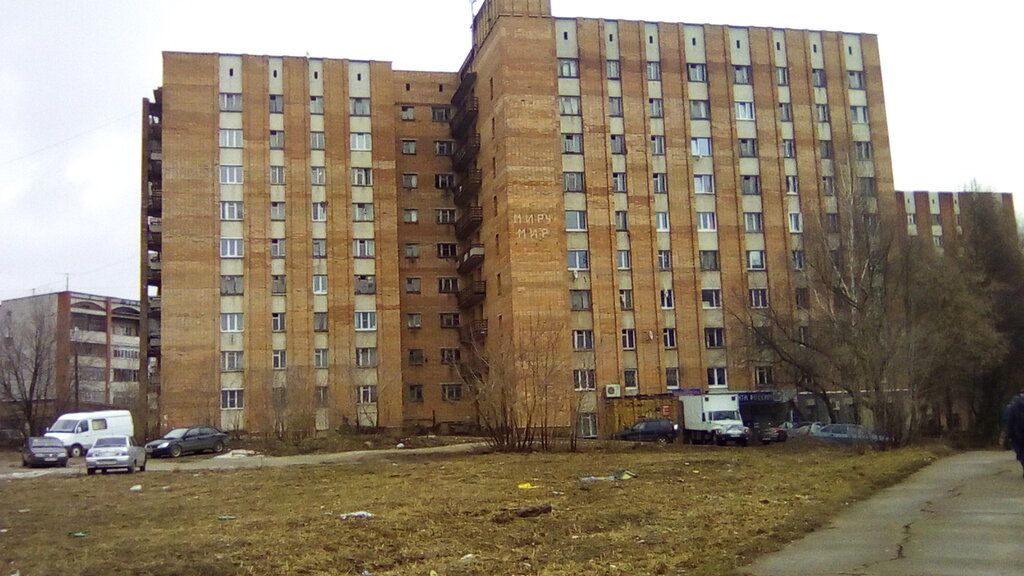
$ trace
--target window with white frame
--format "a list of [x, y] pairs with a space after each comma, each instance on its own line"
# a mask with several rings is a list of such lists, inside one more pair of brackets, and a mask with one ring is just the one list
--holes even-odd
[[275, 274], [271, 276], [271, 294], [287, 294], [287, 277], [283, 274]]
[[580, 115], [580, 100], [579, 96], [563, 96], [565, 95], [559, 97], [560, 115], [569, 116], [576, 116]]
[[672, 389], [679, 388], [681, 380], [680, 368], [676, 367], [667, 367], [665, 374], [666, 387]]
[[795, 141], [792, 139], [782, 139], [782, 156], [785, 158], [796, 158], [796, 152]]
[[623, 383], [625, 388], [630, 389], [634, 389], [638, 387], [638, 370], [633, 368], [628, 368], [623, 370]]
[[285, 318], [286, 320], [286, 314], [283, 312], [275, 312], [271, 314], [271, 328], [273, 332], [281, 332], [285, 331], [286, 327]]
[[369, 222], [374, 220], [374, 208], [372, 203], [352, 203], [352, 220], [356, 222]]
[[284, 105], [284, 96], [281, 94], [270, 94], [269, 97], [269, 113], [283, 113]]
[[617, 210], [614, 214], [614, 223], [616, 231], [628, 231], [628, 212], [625, 210]]
[[353, 116], [369, 116], [371, 112], [370, 99], [363, 97], [352, 97], [350, 100], [350, 114]]
[[760, 388], [769, 388], [773, 387], [773, 374], [771, 366], [759, 365], [754, 367], [754, 385]]
[[436, 105], [431, 107], [431, 118], [432, 122], [447, 123], [451, 120], [451, 107], [444, 105], [440, 106]]
[[221, 332], [242, 332], [244, 328], [244, 318], [243, 313], [220, 313], [220, 328]]
[[797, 175], [786, 175], [785, 178], [786, 186], [786, 190], [787, 194], [797, 194], [799, 191], [799, 180]]
[[750, 308], [768, 308], [768, 292], [767, 288], [753, 288], [749, 290]]
[[612, 172], [612, 191], [616, 193], [627, 193], [627, 176], [625, 172]]
[[421, 293], [421, 278], [417, 277], [407, 277], [405, 281], [405, 292], [412, 294], [417, 294]]
[[329, 352], [327, 348], [316, 348], [314, 351], [314, 368], [321, 369], [325, 369], [329, 367]]
[[713, 174], [694, 174], [693, 179], [693, 183], [694, 193], [701, 194], [711, 194], [715, 193], [714, 178]]
[[830, 114], [829, 109], [827, 104], [815, 104], [816, 119], [818, 123], [826, 123], [830, 121]]
[[623, 250], [617, 250], [617, 269], [622, 270], [627, 270], [631, 268], [631, 254], [630, 250], [627, 249]]
[[222, 351], [220, 354], [220, 367], [222, 371], [236, 371], [241, 370], [245, 367], [243, 365], [244, 353], [241, 351]]
[[713, 231], [717, 230], [717, 220], [716, 213], [712, 211], [708, 212], [697, 212], [697, 227], [698, 231]]
[[664, 114], [664, 110], [663, 99], [659, 98], [649, 98], [648, 103], [648, 110], [650, 118], [662, 118]]
[[791, 253], [791, 259], [795, 270], [805, 270], [805, 254], [803, 250], [793, 250]]
[[221, 165], [219, 168], [219, 183], [224, 184], [243, 184], [243, 167], [240, 165]]
[[377, 327], [377, 315], [376, 311], [356, 311], [354, 325], [356, 331], [374, 331]]
[[702, 63], [692, 63], [687, 65], [687, 79], [691, 82], [707, 82], [707, 76], [706, 65]]
[[408, 328], [418, 329], [422, 327], [422, 313], [406, 313], [406, 323]]
[[220, 219], [226, 221], [239, 221], [243, 219], [243, 203], [240, 201], [222, 201], [220, 204]]
[[375, 241], [372, 239], [353, 239], [353, 256], [356, 258], [373, 258], [375, 255]]
[[220, 147], [225, 148], [241, 148], [243, 145], [243, 133], [241, 129], [220, 129]]
[[572, 334], [573, 340], [573, 349], [578, 350], [588, 350], [593, 349], [593, 330], [573, 330]]
[[310, 133], [310, 148], [313, 150], [325, 150], [325, 133], [321, 131], [314, 131]]
[[812, 82], [812, 87], [826, 87], [826, 75], [824, 69], [817, 68], [811, 70]]
[[436, 243], [436, 253], [438, 258], [444, 259], [457, 257], [457, 243]]
[[725, 367], [712, 367], [707, 369], [707, 384], [709, 388], [720, 388], [727, 387], [727, 375]]
[[443, 347], [439, 349], [440, 354], [441, 364], [448, 365], [456, 365], [460, 362], [461, 356], [461, 351], [459, 348], [447, 347]]
[[733, 68], [734, 84], [752, 84], [752, 78], [751, 67], [748, 65], [734, 65]]
[[312, 290], [313, 294], [327, 294], [328, 288], [328, 276], [324, 274], [314, 274], [312, 278]]
[[623, 350], [636, 350], [636, 334], [635, 329], [630, 328], [621, 330], [621, 344]]
[[220, 256], [223, 258], [240, 258], [244, 256], [244, 246], [242, 238], [220, 238]]
[[240, 275], [222, 275], [220, 283], [220, 295], [242, 295], [244, 292], [244, 277]]
[[322, 115], [324, 112], [324, 103], [323, 96], [310, 96], [310, 101], [309, 110], [311, 115]]
[[434, 142], [434, 151], [436, 156], [452, 156], [455, 151], [455, 142], [452, 140], [438, 140]]
[[357, 347], [355, 350], [355, 363], [356, 367], [365, 368], [377, 367], [378, 363], [378, 359], [377, 348], [373, 347]]
[[626, 152], [625, 134], [610, 134], [610, 149], [612, 154], [625, 154]]
[[741, 192], [745, 195], [761, 195], [761, 184], [760, 177], [755, 175], [741, 175]]
[[457, 219], [457, 213], [455, 208], [439, 208], [435, 210], [435, 221], [437, 224], [444, 225], [455, 224]]
[[747, 270], [764, 270], [766, 266], [765, 257], [765, 251], [761, 250], [749, 250], [746, 252], [747, 258]]
[[458, 277], [443, 277], [437, 277], [438, 291], [440, 293], [458, 293], [459, 287]]
[[710, 156], [712, 152], [712, 145], [710, 137], [693, 137], [691, 140], [691, 154], [694, 156], [703, 157]]
[[717, 250], [702, 250], [698, 252], [701, 271], [716, 271], [720, 270], [719, 253]]
[[792, 212], [788, 214], [789, 226], [789, 231], [792, 233], [803, 233], [803, 223], [802, 214], [798, 212]]
[[851, 122], [854, 124], [867, 124], [869, 121], [867, 106], [851, 106], [850, 110], [851, 112]]
[[563, 172], [563, 192], [584, 192], [584, 172]]
[[654, 81], [661, 81], [661, 71], [660, 62], [654, 61], [647, 61], [645, 68], [646, 76], [647, 80]]
[[285, 258], [286, 256], [286, 250], [287, 240], [283, 238], [270, 238], [270, 255], [272, 259]]
[[326, 168], [323, 166], [312, 166], [310, 169], [310, 183], [313, 185], [326, 185]]
[[418, 187], [418, 174], [414, 173], [402, 173], [402, 184], [403, 188], [414, 189]]
[[656, 219], [656, 231], [661, 232], [666, 232], [670, 231], [670, 227], [669, 214], [667, 211], [658, 211], [655, 213]]
[[244, 389], [222, 389], [220, 406], [221, 409], [244, 409]]
[[587, 220], [586, 211], [582, 210], [565, 210], [565, 229], [568, 231], [585, 231], [587, 228]]
[[674, 290], [670, 288], [660, 289], [660, 304], [662, 309], [674, 309]]
[[219, 93], [220, 112], [242, 112], [242, 94], [238, 93]]
[[743, 101], [735, 102], [736, 118], [738, 120], [755, 120], [755, 108], [753, 102]]
[[658, 266], [659, 270], [663, 271], [672, 270], [672, 259], [670, 250], [658, 250], [657, 259]]
[[403, 222], [409, 224], [418, 223], [418, 210], [406, 208], [407, 209], [403, 209]]
[[274, 130], [269, 131], [269, 148], [272, 150], [283, 150], [285, 145], [284, 131]]
[[583, 136], [579, 133], [562, 133], [562, 153], [567, 154], [582, 154], [583, 142]]
[[861, 90], [865, 89], [864, 71], [851, 70], [847, 72], [849, 81], [848, 84], [850, 89]]
[[463, 394], [463, 388], [461, 383], [445, 383], [441, 385], [442, 397], [442, 401], [461, 401]]
[[435, 174], [435, 188], [441, 190], [446, 190], [454, 188], [455, 184], [455, 178], [454, 174], [446, 173]]
[[757, 139], [753, 138], [739, 138], [739, 156], [748, 158], [757, 157], [758, 155]]
[[354, 132], [350, 134], [350, 148], [354, 151], [367, 151], [372, 150], [372, 137], [371, 133], [363, 132]]
[[664, 194], [668, 193], [668, 177], [667, 173], [652, 173], [652, 186], [654, 194]]
[[865, 141], [854, 141], [855, 155], [857, 160], [871, 160], [872, 156], [872, 147], [871, 142]]
[[567, 251], [568, 268], [571, 270], [585, 270], [589, 269], [589, 250], [571, 249]]
[[351, 183], [355, 186], [372, 186], [372, 169], [364, 167], [355, 167], [351, 169]]
[[590, 310], [592, 306], [591, 291], [584, 289], [574, 289], [569, 291], [570, 297], [570, 310]]
[[354, 294], [371, 295], [376, 293], [376, 277], [372, 274], [358, 274], [354, 276]]
[[623, 117], [623, 103], [621, 97], [609, 97], [608, 102], [608, 112], [610, 117]]
[[666, 154], [665, 141], [665, 137], [662, 135], [653, 135], [650, 137], [651, 143], [651, 154], [657, 156], [662, 156]]
[[401, 142], [401, 153], [404, 155], [415, 155], [417, 152], [417, 141], [413, 139], [403, 139]]
[[709, 309], [717, 309], [722, 307], [721, 289], [702, 289], [701, 292], [702, 308]]
[[579, 63], [577, 59], [571, 58], [558, 58], [558, 76], [564, 78], [579, 78]]
[[415, 106], [411, 105], [402, 105], [400, 109], [400, 119], [403, 121], [411, 121], [415, 120]]
[[779, 116], [779, 120], [782, 122], [793, 122], [792, 106], [790, 102], [783, 102], [779, 104], [779, 108], [778, 112]]
[[365, 405], [366, 404], [372, 404], [377, 402], [378, 394], [377, 385], [360, 385], [357, 389], [357, 404]]
[[273, 164], [270, 168], [270, 185], [285, 185], [285, 166], [275, 166]]
[[663, 347], [666, 349], [675, 349], [677, 346], [677, 334], [675, 328], [663, 328]]
[[690, 100], [690, 115], [692, 120], [710, 120], [710, 105], [708, 100]]
[[403, 249], [404, 256], [407, 258], [418, 258], [420, 255], [420, 245], [417, 243], [405, 243]]
[[608, 79], [620, 79], [621, 75], [621, 65], [619, 60], [606, 60], [606, 75]]
[[633, 310], [633, 293], [632, 289], [619, 289], [619, 298], [620, 310], [626, 311]]
[[744, 228], [746, 233], [763, 233], [763, 214], [760, 212], [746, 212], [744, 215]]
[[313, 202], [311, 205], [311, 217], [312, 221], [327, 221], [327, 202]]
[[312, 257], [316, 259], [321, 259], [327, 257], [327, 240], [324, 238], [314, 238], [312, 241]]
[[789, 79], [788, 68], [784, 66], [777, 66], [775, 70], [775, 74], [776, 82], [778, 86], [785, 86], [789, 85]]
[[588, 391], [596, 389], [596, 369], [574, 369], [573, 371], [574, 391]]

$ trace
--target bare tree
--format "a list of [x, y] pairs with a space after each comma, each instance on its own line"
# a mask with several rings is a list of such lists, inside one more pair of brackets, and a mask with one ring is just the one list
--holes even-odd
[[5, 314], [0, 327], [0, 400], [12, 407], [25, 432], [29, 434], [39, 434], [54, 417], [57, 403], [57, 388], [55, 380], [56, 330], [54, 317], [41, 305], [35, 305], [19, 318], [12, 314]]

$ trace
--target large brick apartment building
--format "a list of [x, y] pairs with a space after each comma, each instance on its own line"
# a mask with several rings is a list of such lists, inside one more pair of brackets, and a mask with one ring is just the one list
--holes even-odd
[[164, 84], [144, 103], [143, 188], [143, 347], [154, 360], [143, 385], [160, 396], [161, 428], [199, 421], [256, 431], [303, 425], [325, 430], [347, 424], [405, 426], [474, 421], [476, 408], [463, 372], [474, 358], [507, 359], [509, 379], [526, 380], [531, 358], [544, 354], [558, 425], [577, 424], [584, 435], [606, 435], [617, 425], [606, 418], [610, 398], [670, 394], [699, 388], [772, 392], [777, 386], [771, 364], [751, 358], [725, 336], [741, 330], [725, 308], [791, 301], [801, 279], [803, 221], [838, 211], [833, 191], [840, 172], [870, 198], [869, 211], [899, 214], [892, 177], [877, 38], [870, 34], [552, 17], [549, 0], [487, 0], [475, 15], [473, 48], [459, 72], [394, 71], [388, 62], [218, 54], [164, 53]]

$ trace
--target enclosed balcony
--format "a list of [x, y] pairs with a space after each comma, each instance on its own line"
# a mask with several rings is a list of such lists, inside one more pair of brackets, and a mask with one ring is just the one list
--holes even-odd
[[480, 150], [481, 142], [479, 133], [473, 133], [463, 140], [459, 141], [456, 151], [452, 159], [453, 166], [456, 170], [461, 171], [466, 170], [475, 160]]
[[458, 293], [457, 301], [460, 308], [467, 308], [478, 304], [483, 301], [486, 295], [486, 281], [475, 281]]
[[467, 206], [471, 205], [479, 193], [482, 183], [482, 170], [474, 170], [464, 174], [455, 190], [454, 199], [459, 206]]
[[462, 275], [466, 275], [478, 268], [484, 258], [484, 248], [483, 244], [473, 244], [460, 256], [457, 271]]
[[479, 229], [483, 218], [483, 212], [481, 207], [477, 206], [473, 206], [468, 208], [463, 209], [460, 216], [457, 221], [455, 230], [457, 238], [464, 240], [474, 232]]

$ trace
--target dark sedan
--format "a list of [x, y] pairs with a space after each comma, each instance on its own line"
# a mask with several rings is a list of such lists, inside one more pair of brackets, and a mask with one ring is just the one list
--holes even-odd
[[22, 456], [22, 465], [27, 467], [48, 466], [55, 466], [66, 467], [68, 463], [68, 455], [66, 449], [59, 439], [48, 437], [30, 437], [24, 444], [21, 452]]
[[613, 434], [612, 438], [617, 440], [636, 441], [650, 441], [662, 443], [669, 443], [674, 441], [678, 434], [678, 427], [675, 423], [668, 419], [660, 418], [654, 419], [644, 419], [639, 421], [632, 426], [622, 430]]
[[145, 449], [148, 456], [155, 457], [168, 456], [176, 458], [186, 453], [209, 451], [219, 453], [224, 451], [227, 439], [227, 434], [215, 428], [208, 426], [196, 426], [192, 427], [173, 429], [162, 438], [150, 442], [145, 445]]

